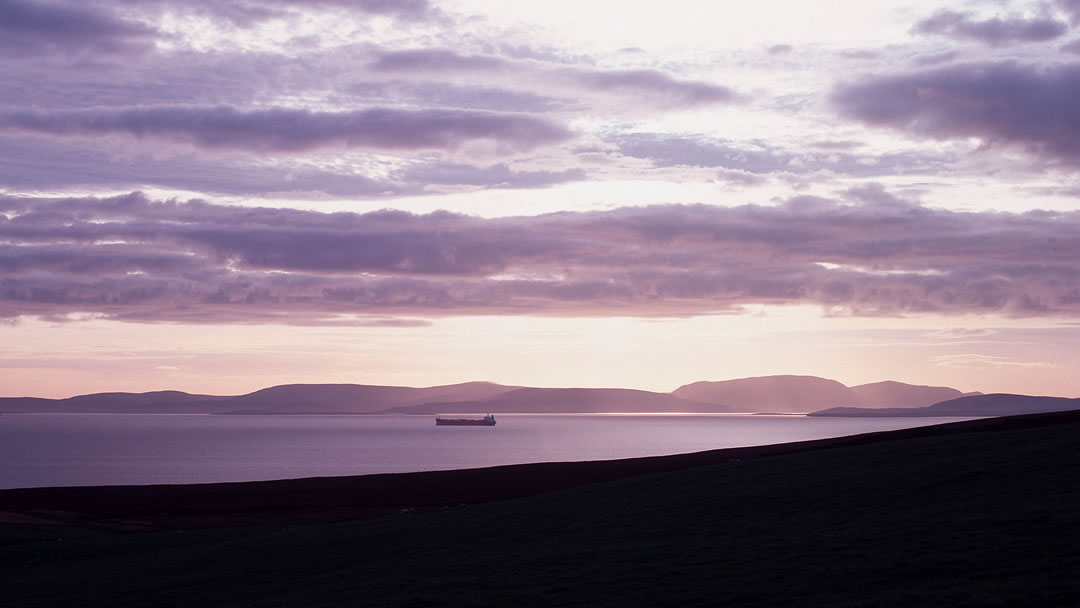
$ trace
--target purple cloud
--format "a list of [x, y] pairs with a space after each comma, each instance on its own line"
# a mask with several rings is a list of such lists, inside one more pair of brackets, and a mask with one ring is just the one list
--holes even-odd
[[977, 137], [987, 142], [1018, 145], [1037, 155], [1075, 165], [1080, 164], [1080, 110], [1075, 102], [1080, 96], [1080, 64], [1063, 64], [1035, 66], [1011, 62], [960, 64], [931, 70], [892, 75], [873, 75], [835, 88], [830, 99], [840, 113], [871, 125], [888, 127], [916, 135], [938, 139]]
[[838, 55], [843, 58], [851, 60], [866, 61], [880, 59], [882, 55], [881, 51], [866, 49], [848, 49], [838, 52]]
[[0, 57], [7, 55], [19, 56], [56, 51], [67, 53], [86, 51], [108, 53], [144, 51], [152, 47], [152, 41], [157, 33], [154, 29], [136, 21], [127, 20], [96, 9], [89, 5], [69, 5], [35, 2], [24, 0], [0, 0]]
[[430, 163], [413, 166], [396, 174], [394, 178], [408, 184], [439, 185], [465, 185], [498, 188], [536, 188], [585, 179], [587, 175], [585, 171], [579, 168], [574, 168], [557, 171], [516, 171], [501, 163], [485, 167], [481, 167], [457, 163]]
[[984, 20], [977, 20], [969, 13], [943, 10], [930, 17], [919, 22], [912, 28], [912, 32], [918, 34], [941, 35], [956, 39], [974, 40], [992, 46], [999, 46], [1027, 42], [1041, 42], [1058, 38], [1067, 32], [1068, 26], [1063, 22], [1044, 17], [1029, 19], [996, 17]]
[[232, 0], [225, 2], [210, 0], [112, 0], [118, 5], [130, 10], [162, 12], [172, 11], [192, 13], [226, 20], [237, 26], [247, 27], [269, 19], [287, 16], [291, 10], [336, 8], [349, 10], [368, 15], [387, 16], [406, 21], [425, 20], [435, 13], [428, 0]]
[[436, 187], [465, 185], [480, 188], [540, 188], [588, 178], [586, 172], [578, 168], [553, 170], [520, 170], [504, 163], [486, 166], [430, 160], [413, 162], [378, 176], [356, 171], [350, 167], [315, 167], [285, 159], [277, 166], [258, 159], [209, 157], [198, 153], [160, 157], [150, 154], [140, 154], [118, 158], [87, 141], [41, 140], [0, 136], [0, 187], [16, 191], [60, 189], [71, 190], [153, 187], [232, 195], [277, 195], [379, 199], [395, 196], [430, 194], [437, 191]]
[[1080, 0], [1057, 0], [1056, 4], [1070, 16], [1071, 22], [1074, 26], [1080, 24]]
[[228, 106], [206, 107], [161, 106], [151, 107], [43, 111], [27, 110], [0, 110], [0, 131], [46, 135], [58, 137], [87, 137], [118, 134], [192, 144], [200, 148], [238, 150], [266, 154], [297, 153], [327, 147], [363, 148], [393, 150], [454, 149], [471, 140], [492, 139], [503, 149], [519, 151], [568, 140], [572, 135], [568, 130], [550, 121], [522, 115], [460, 110], [407, 110], [380, 108], [340, 112], [319, 112], [293, 109], [241, 110]]
[[244, 53], [221, 51], [203, 53], [185, 50], [142, 54], [135, 58], [122, 56], [95, 59], [92, 69], [53, 58], [31, 58], [21, 61], [0, 61], [0, 79], [4, 84], [3, 110], [18, 107], [39, 109], [169, 106], [207, 106], [228, 105], [240, 107], [252, 105], [258, 96], [269, 91], [305, 90], [323, 90], [320, 83], [335, 79], [345, 69], [328, 60], [318, 66], [312, 66], [310, 60], [303, 57], [289, 58], [269, 53]]
[[717, 168], [757, 174], [784, 172], [804, 174], [822, 170], [862, 177], [902, 174], [930, 173], [946, 164], [948, 159], [936, 154], [912, 152], [897, 152], [879, 155], [859, 154], [842, 151], [858, 147], [856, 142], [815, 142], [810, 147], [823, 148], [822, 152], [806, 150], [796, 152], [775, 148], [763, 142], [738, 142], [699, 137], [643, 133], [636, 133], [608, 138], [623, 155], [650, 160], [657, 167], [681, 166]]
[[924, 208], [872, 185], [848, 191], [841, 201], [800, 196], [776, 207], [659, 206], [488, 220], [441, 212], [423, 215], [392, 211], [358, 214], [222, 206], [203, 202], [152, 201], [138, 194], [102, 199], [0, 198], [0, 316], [64, 316], [75, 312], [138, 321], [326, 323], [340, 315], [555, 314], [691, 315], [736, 310], [748, 304], [814, 304], [863, 316], [927, 311], [945, 314], [1075, 315], [1080, 309], [1080, 213], [961, 213]]
[[224, 50], [204, 53], [181, 49], [141, 55], [137, 60], [100, 62], [91, 70], [74, 68], [65, 62], [36, 59], [31, 67], [28, 61], [0, 61], [0, 79], [4, 84], [2, 106], [47, 109], [115, 107], [214, 107], [224, 105], [247, 110], [257, 103], [264, 109], [266, 97], [295, 95], [318, 96], [328, 108], [386, 107], [424, 109], [452, 108], [530, 113], [581, 110], [581, 103], [573, 98], [579, 92], [571, 90], [558, 91], [558, 97], [543, 89], [523, 89], [520, 82], [510, 77], [492, 82], [453, 82], [420, 79], [412, 72], [388, 79], [383, 72], [372, 73], [357, 67], [370, 52], [348, 46], [335, 49], [289, 56], [267, 52], [239, 52]]
[[458, 72], [467, 72], [471, 71], [486, 72], [513, 69], [514, 62], [499, 57], [470, 55], [462, 55], [452, 51], [443, 49], [412, 49], [408, 50], [380, 52], [368, 67], [374, 71], [397, 72], [411, 72], [420, 71], [443, 72], [447, 71]]
[[959, 59], [960, 55], [957, 51], [944, 51], [942, 52], [927, 54], [918, 56], [912, 59], [912, 63], [917, 66], [923, 67], [946, 63]]
[[679, 80], [664, 72], [649, 69], [635, 70], [605, 70], [588, 67], [568, 66], [537, 61], [521, 61], [486, 55], [463, 55], [444, 48], [379, 52], [368, 67], [377, 72], [446, 74], [461, 73], [509, 75], [520, 81], [522, 74], [531, 74], [540, 80], [595, 92], [631, 96], [639, 102], [676, 107], [735, 102], [740, 98], [735, 91], [727, 87], [699, 81]]
[[611, 138], [622, 155], [651, 160], [656, 166], [666, 167], [673, 166], [720, 167], [761, 173], [783, 169], [787, 159], [781, 158], [772, 150], [763, 145], [745, 146], [735, 142], [706, 138], [648, 133], [635, 133]]
[[152, 187], [234, 195], [263, 195], [282, 192], [313, 193], [361, 198], [377, 197], [388, 191], [420, 193], [424, 185], [377, 179], [353, 173], [299, 166], [268, 166], [263, 163], [244, 162], [240, 159], [207, 158], [202, 154], [179, 155], [157, 158], [152, 154], [142, 154], [118, 159], [91, 142], [0, 137], [0, 187], [18, 191], [48, 190], [55, 188], [70, 190]]
[[572, 100], [546, 96], [531, 92], [507, 88], [472, 85], [461, 86], [449, 83], [421, 82], [410, 82], [401, 79], [388, 82], [366, 81], [345, 87], [345, 91], [351, 101], [383, 103], [388, 100], [430, 107], [444, 107], [486, 110], [505, 112], [523, 112], [540, 113], [572, 109]]
[[788, 54], [793, 51], [793, 46], [789, 44], [778, 44], [768, 47], [766, 50], [769, 55], [775, 55]]
[[608, 92], [616, 92], [628, 95], [645, 94], [666, 105], [685, 106], [734, 102], [739, 98], [731, 88], [702, 82], [678, 80], [665, 73], [654, 70], [586, 70], [564, 68], [561, 71], [580, 84], [594, 90]]

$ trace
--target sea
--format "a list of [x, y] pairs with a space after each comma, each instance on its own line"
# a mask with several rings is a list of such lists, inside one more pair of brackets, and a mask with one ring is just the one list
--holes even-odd
[[681, 415], [503, 414], [495, 427], [436, 427], [433, 416], [287, 415], [0, 414], [0, 488], [209, 483], [472, 468], [521, 463], [601, 460], [684, 453], [722, 448], [780, 443], [898, 429], [962, 420], [958, 418], [842, 418], [793, 415]]

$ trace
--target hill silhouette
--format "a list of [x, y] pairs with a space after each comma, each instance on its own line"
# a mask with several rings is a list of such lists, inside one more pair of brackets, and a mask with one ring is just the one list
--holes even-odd
[[710, 382], [706, 381], [689, 384], [678, 388], [672, 394], [683, 398], [707, 403], [722, 404], [737, 411], [750, 412], [806, 412], [835, 407], [885, 408], [890, 407], [920, 407], [962, 396], [961, 391], [952, 388], [913, 385], [894, 381], [888, 381], [848, 387], [838, 381], [812, 376], [779, 375]]
[[476, 412], [531, 413], [591, 413], [614, 412], [631, 413], [654, 412], [729, 412], [733, 410], [724, 406], [697, 402], [668, 394], [628, 389], [594, 389], [572, 388], [553, 389], [541, 388], [522, 388], [503, 393], [486, 400], [478, 401], [433, 403], [409, 407], [393, 408], [390, 412], [425, 414]]
[[846, 386], [834, 380], [810, 376], [780, 375], [711, 382], [705, 381], [684, 385], [671, 393], [675, 396], [704, 403], [723, 404], [738, 411], [751, 412], [773, 411], [778, 412], [805, 412], [824, 407], [818, 404], [843, 405], [854, 405], [858, 403], [856, 395]]
[[810, 413], [811, 416], [880, 417], [920, 417], [949, 416], [967, 417], [990, 416], [1007, 416], [1075, 410], [1080, 409], [1080, 399], [1008, 394], [988, 394], [962, 397], [919, 408], [895, 408], [875, 409], [840, 407]]
[[49, 399], [29, 397], [14, 397], [0, 398], [0, 413], [198, 413], [210, 413], [219, 410], [221, 405], [228, 402], [231, 397], [194, 394], [177, 391], [154, 391], [143, 393], [110, 392], [76, 396], [64, 399]]
[[507, 386], [488, 382], [473, 382], [420, 388], [396, 386], [342, 384], [292, 384], [270, 387], [242, 395], [220, 396], [168, 391], [137, 393], [100, 393], [61, 399], [26, 397], [0, 398], [0, 413], [172, 413], [239, 414], [360, 414], [393, 413], [427, 414], [472, 412], [515, 413], [685, 412], [694, 413], [802, 413], [837, 408], [919, 408], [962, 396], [953, 388], [914, 385], [891, 381], [848, 387], [834, 380], [810, 376], [781, 375], [687, 384], [670, 393], [617, 388], [546, 388]]
[[851, 387], [852, 392], [856, 394], [859, 400], [860, 407], [873, 408], [922, 407], [964, 396], [958, 389], [943, 387], [912, 385], [894, 381], [885, 381]]
[[407, 406], [436, 401], [450, 401], [483, 400], [509, 391], [514, 388], [486, 382], [469, 382], [460, 384], [421, 388], [388, 386], [343, 384], [325, 385], [297, 384], [276, 386], [229, 399], [227, 413], [287, 413], [300, 411], [314, 413], [375, 413], [395, 407]]
[[296, 384], [276, 386], [237, 396], [218, 396], [191, 394], [178, 391], [159, 391], [143, 393], [100, 393], [61, 399], [47, 399], [28, 397], [0, 398], [0, 413], [119, 413], [302, 414], [319, 413], [370, 414], [390, 408], [444, 400], [456, 401], [484, 399], [516, 388], [485, 382], [470, 382], [459, 384], [420, 388], [388, 386], [344, 384]]

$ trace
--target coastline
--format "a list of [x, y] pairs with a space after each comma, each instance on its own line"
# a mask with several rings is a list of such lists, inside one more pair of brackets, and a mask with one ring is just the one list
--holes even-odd
[[600, 482], [814, 450], [821, 450], [940, 435], [1001, 431], [1079, 421], [1080, 411], [968, 420], [914, 428], [789, 443], [722, 449], [673, 455], [611, 460], [506, 465], [486, 468], [338, 477], [320, 477], [267, 481], [180, 485], [88, 486], [0, 489], [0, 522], [69, 525], [130, 530], [181, 529], [348, 520], [408, 510], [435, 509], [531, 496]]

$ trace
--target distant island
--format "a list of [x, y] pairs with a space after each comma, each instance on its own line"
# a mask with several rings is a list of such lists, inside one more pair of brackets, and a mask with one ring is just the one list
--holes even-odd
[[934, 404], [926, 407], [873, 409], [869, 408], [838, 407], [810, 413], [809, 416], [878, 417], [957, 417], [1006, 416], [1030, 413], [1048, 413], [1080, 409], [1080, 399], [1008, 394], [990, 394], [963, 397]]
[[484, 381], [423, 388], [348, 384], [295, 384], [275, 386], [243, 395], [221, 396], [169, 391], [138, 393], [98, 393], [62, 399], [27, 397], [0, 397], [0, 413], [83, 413], [263, 415], [371, 414], [536, 413], [744, 413], [807, 414], [813, 416], [998, 416], [1080, 409], [1080, 399], [998, 394], [966, 394], [954, 388], [918, 385], [889, 381], [847, 387], [838, 381], [812, 376], [779, 375], [710, 382], [689, 383], [669, 393], [617, 388], [547, 388], [508, 386]]

